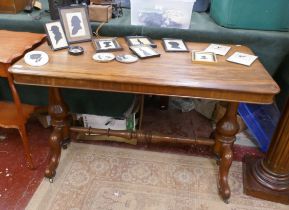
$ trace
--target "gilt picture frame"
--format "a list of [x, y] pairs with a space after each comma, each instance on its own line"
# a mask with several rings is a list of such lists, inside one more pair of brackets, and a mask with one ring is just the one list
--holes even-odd
[[196, 63], [200, 63], [213, 64], [217, 62], [217, 58], [215, 53], [202, 51], [192, 51], [192, 62]]
[[157, 46], [152, 39], [146, 36], [126, 36], [125, 39], [128, 45], [131, 46], [148, 45], [152, 47], [152, 48], [156, 48]]

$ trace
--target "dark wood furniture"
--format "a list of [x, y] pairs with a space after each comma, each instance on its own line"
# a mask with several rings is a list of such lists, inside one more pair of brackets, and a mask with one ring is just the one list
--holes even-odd
[[0, 13], [16, 13], [24, 10], [24, 9], [28, 4], [30, 0], [7, 0], [3, 1], [4, 0], [0, 1]]
[[[236, 115], [239, 102], [259, 103], [261, 104], [272, 103], [274, 97], [279, 91], [279, 87], [267, 72], [259, 61], [254, 62], [252, 66], [248, 67], [227, 62], [225, 57], [218, 57], [219, 62], [213, 65], [199, 64], [192, 64], [190, 53], [165, 53], [160, 42], [156, 41], [161, 57], [142, 60], [132, 64], [125, 64], [114, 61], [109, 63], [97, 63], [91, 59], [95, 51], [91, 43], [85, 43], [79, 44], [86, 50], [83, 56], [71, 56], [64, 50], [53, 52], [45, 43], [37, 49], [47, 52], [51, 60], [47, 65], [40, 67], [32, 67], [27, 65], [21, 60], [8, 70], [13, 74], [16, 83], [34, 85], [46, 86], [50, 87], [49, 96], [49, 111], [54, 129], [50, 139], [51, 157], [44, 176], [51, 179], [55, 176], [61, 152], [61, 142], [69, 137], [70, 130], [75, 131], [114, 135], [125, 136], [131, 139], [136, 138], [143, 141], [162, 141], [166, 142], [170, 140], [177, 142], [194, 144], [199, 143], [209, 145], [214, 145], [214, 151], [219, 160], [219, 177], [218, 181], [219, 191], [224, 201], [228, 201], [230, 194], [230, 188], [228, 182], [228, 175], [233, 156], [232, 149], [238, 127]], [[68, 120], [68, 109], [61, 96], [59, 88], [73, 88], [144, 94], [203, 98], [230, 102], [226, 114], [218, 123], [215, 133], [215, 140], [176, 138], [158, 135], [146, 134], [139, 132], [132, 133], [92, 129], [70, 128]], [[243, 46], [232, 46], [229, 56], [236, 51], [252, 54], [251, 50]], [[189, 49], [202, 50], [209, 45], [205, 43], [188, 43]], [[122, 38], [118, 40], [126, 52], [130, 51]], [[114, 54], [123, 54], [123, 50]]]
[[30, 50], [38, 44], [44, 39], [45, 35], [37, 34], [22, 32], [13, 32], [4, 30], [0, 30], [0, 44], [1, 48], [0, 53], [0, 77], [4, 77], [8, 79], [8, 83], [11, 91], [14, 103], [6, 102], [0, 102], [0, 127], [9, 128], [14, 128], [18, 129], [21, 135], [28, 167], [35, 168], [32, 161], [28, 138], [25, 126], [26, 121], [31, 113], [34, 111], [34, 107], [30, 105], [22, 104], [19, 97], [17, 90], [13, 82], [13, 76], [8, 72], [8, 68], [16, 61], [24, 55], [26, 51]]
[[289, 205], [289, 98], [286, 105], [285, 109], [282, 115], [277, 128], [274, 135], [268, 152], [267, 153], [265, 158], [256, 158], [248, 156], [245, 157], [245, 162], [243, 165], [243, 172], [244, 192], [249, 195], [263, 199], [283, 203]]

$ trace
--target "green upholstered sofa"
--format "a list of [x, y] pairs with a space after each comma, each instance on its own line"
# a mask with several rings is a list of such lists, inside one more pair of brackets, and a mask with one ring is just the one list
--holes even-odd
[[[265, 31], [252, 30], [230, 29], [219, 26], [211, 19], [209, 13], [197, 13], [193, 12], [190, 27], [189, 29], [161, 28], [156, 28], [144, 26], [134, 26], [130, 24], [130, 9], [124, 9], [124, 15], [118, 19], [113, 19], [102, 27], [100, 31], [101, 36], [147, 35], [155, 39], [166, 37], [182, 38], [186, 41], [219, 43], [242, 44], [251, 48], [259, 58], [269, 72], [276, 80], [281, 87], [281, 92], [277, 98], [280, 106], [282, 106], [285, 97], [289, 92], [289, 32]], [[93, 91], [71, 90], [64, 90], [64, 95], [72, 110], [81, 113], [88, 113], [103, 114], [118, 115], [123, 112], [133, 98], [130, 94], [102, 93]], [[31, 14], [22, 13], [15, 15], [0, 15], [0, 29], [5, 29], [17, 31], [27, 31], [39, 33], [44, 33], [43, 23], [51, 21], [49, 14], [44, 11], [48, 9], [48, 0], [42, 0], [44, 9], [40, 11], [35, 11]], [[38, 104], [45, 104], [47, 99], [47, 89], [43, 87], [36, 87], [18, 86], [23, 102]], [[0, 88], [4, 89], [0, 95], [4, 99], [10, 98], [5, 81], [0, 80]], [[101, 24], [95, 22], [91, 22], [93, 32]], [[87, 98], [95, 98], [91, 104], [81, 103]], [[115, 101], [118, 101], [118, 108], [114, 107]]]

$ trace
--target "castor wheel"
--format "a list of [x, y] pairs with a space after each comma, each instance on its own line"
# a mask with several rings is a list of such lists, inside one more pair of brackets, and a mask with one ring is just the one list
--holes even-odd
[[49, 182], [52, 183], [54, 182], [54, 179], [53, 178], [49, 178]]
[[68, 148], [68, 146], [70, 143], [70, 139], [66, 139], [62, 141], [61, 144], [61, 145], [64, 150]]
[[224, 203], [229, 204], [229, 199], [224, 199], [224, 201], [223, 199]]
[[220, 165], [220, 158], [218, 156], [214, 156], [215, 161], [216, 159], [216, 164], [219, 165]]

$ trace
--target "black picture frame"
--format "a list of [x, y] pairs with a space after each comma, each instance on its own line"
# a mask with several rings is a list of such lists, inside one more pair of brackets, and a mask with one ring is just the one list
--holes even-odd
[[119, 51], [123, 50], [123, 49], [119, 43], [118, 44], [117, 38], [104, 38], [100, 39], [93, 39], [92, 42], [96, 50], [96, 52], [106, 52]]
[[147, 36], [126, 36], [125, 39], [128, 45], [128, 46], [132, 46], [147, 45], [151, 46], [152, 48], [156, 48], [157, 46], [152, 39]]
[[92, 40], [92, 32], [91, 28], [88, 14], [88, 10], [86, 6], [70, 6], [66, 7], [60, 7], [58, 8], [60, 19], [61, 22], [66, 35], [67, 41], [70, 43], [76, 43], [90, 41]]
[[182, 39], [168, 38], [162, 38], [162, 45], [166, 52], [189, 52], [189, 50], [186, 44]]
[[147, 45], [139, 45], [135, 46], [131, 46], [129, 47], [132, 52], [140, 58], [143, 59], [155, 57], [160, 57], [161, 54], [154, 50], [151, 46]]
[[69, 46], [64, 30], [60, 21], [50, 21], [52, 22], [45, 23], [44, 26], [47, 36], [47, 40], [50, 46], [54, 51], [62, 49], [68, 48]]

